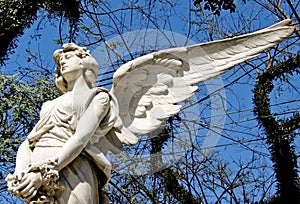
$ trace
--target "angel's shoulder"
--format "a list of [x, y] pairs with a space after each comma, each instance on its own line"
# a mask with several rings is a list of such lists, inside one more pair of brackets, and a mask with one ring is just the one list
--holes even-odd
[[95, 91], [95, 94], [93, 98], [93, 101], [98, 104], [104, 104], [102, 105], [109, 103], [110, 99], [109, 91], [108, 90], [101, 87], [96, 87], [94, 91]]
[[57, 104], [60, 99], [60, 97], [56, 98], [52, 100], [49, 100], [43, 103], [41, 107], [40, 113], [40, 117], [44, 115], [46, 113], [52, 110], [56, 104]]

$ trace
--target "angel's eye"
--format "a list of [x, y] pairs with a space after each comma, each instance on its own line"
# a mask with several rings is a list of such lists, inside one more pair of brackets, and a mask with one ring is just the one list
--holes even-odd
[[69, 59], [74, 56], [72, 54], [68, 54], [64, 57], [67, 59]]

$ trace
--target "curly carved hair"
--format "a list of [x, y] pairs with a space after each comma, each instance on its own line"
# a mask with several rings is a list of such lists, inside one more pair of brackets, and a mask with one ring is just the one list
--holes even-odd
[[97, 62], [92, 56], [87, 48], [83, 47], [81, 47], [73, 43], [68, 43], [63, 45], [61, 49], [56, 50], [53, 55], [55, 62], [56, 63], [58, 67], [56, 69], [56, 85], [58, 89], [61, 94], [67, 92], [67, 83], [63, 78], [61, 74], [60, 60], [63, 53], [70, 52], [74, 52], [76, 56], [78, 56], [81, 60], [81, 62], [85, 70], [84, 71], [84, 75], [87, 81], [90, 85], [90, 86], [94, 86], [95, 84], [96, 79], [98, 71], [98, 64]]

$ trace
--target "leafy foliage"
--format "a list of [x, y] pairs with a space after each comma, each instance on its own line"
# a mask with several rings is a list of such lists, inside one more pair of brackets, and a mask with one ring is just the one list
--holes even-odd
[[16, 42], [15, 37], [23, 34], [23, 30], [31, 25], [35, 19], [38, 8], [37, 1], [28, 1], [24, 0], [20, 1], [16, 0], [10, 1], [0, 1], [0, 28], [1, 32], [0, 37], [0, 63], [3, 64], [3, 60], [7, 59], [6, 52], [12, 53], [12, 51], [16, 46]]
[[[234, 0], [194, 0], [194, 5], [197, 6], [201, 6], [201, 4], [204, 4], [203, 8], [205, 9], [203, 10], [208, 10], [217, 15], [220, 16], [220, 11], [223, 10], [228, 10], [231, 12], [235, 12], [236, 6]], [[245, 2], [245, 0], [242, 1]]]
[[13, 53], [13, 49], [17, 47], [17, 37], [23, 35], [25, 29], [31, 26], [36, 18], [37, 12], [40, 8], [44, 8], [50, 12], [61, 16], [65, 15], [67, 17], [74, 20], [78, 20], [80, 15], [78, 8], [80, 2], [76, 0], [66, 1], [54, 1], [40, 0], [36, 1], [20, 0], [2, 0], [0, 3], [0, 64], [4, 64], [4, 60], [8, 59], [8, 54]]

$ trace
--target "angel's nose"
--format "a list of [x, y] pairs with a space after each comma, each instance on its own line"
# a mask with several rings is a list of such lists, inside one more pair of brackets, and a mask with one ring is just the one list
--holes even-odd
[[62, 66], [66, 64], [65, 60], [63, 59], [61, 59], [60, 62], [60, 66]]

